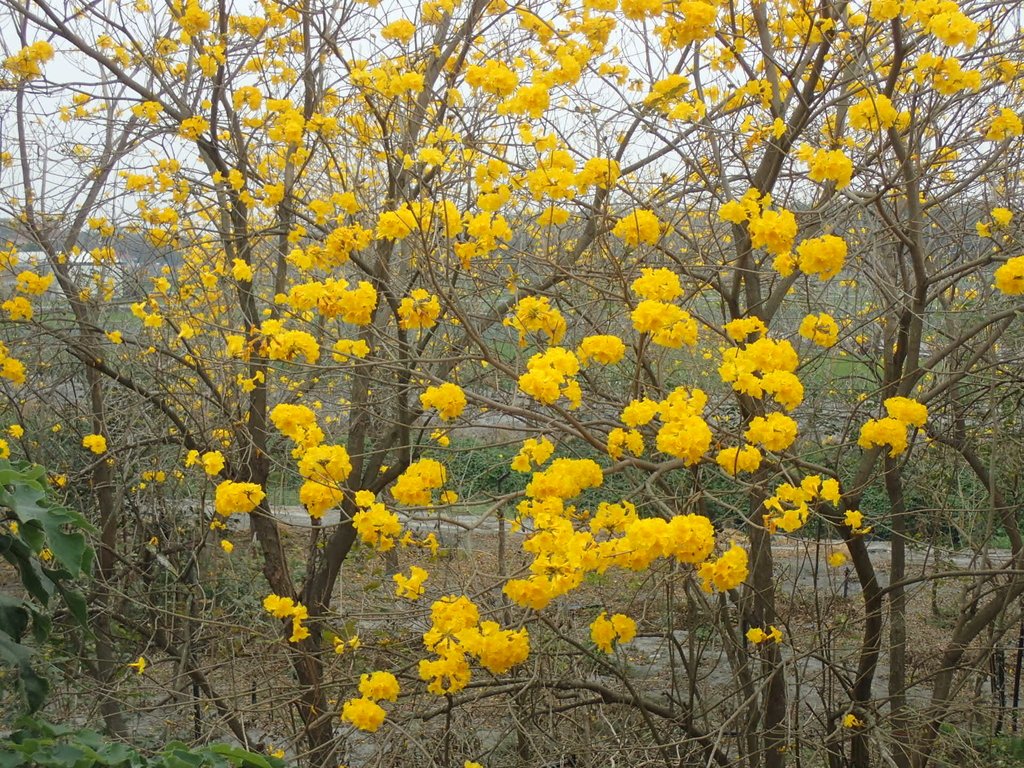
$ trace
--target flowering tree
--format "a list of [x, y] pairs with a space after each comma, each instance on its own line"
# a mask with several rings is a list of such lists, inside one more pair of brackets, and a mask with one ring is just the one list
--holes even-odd
[[[175, 548], [180, 581], [205, 579], [197, 559], [213, 535], [231, 555], [230, 518], [246, 515], [258, 544], [263, 611], [283, 622], [282, 649], [294, 674], [295, 737], [311, 765], [337, 764], [339, 723], [374, 733], [387, 721], [412, 744], [417, 738], [380, 703], [437, 695], [446, 718], [444, 762], [452, 763], [451, 713], [480, 698], [503, 697], [522, 714], [527, 696], [541, 696], [547, 713], [627, 707], [640, 719], [652, 760], [776, 766], [817, 749], [828, 763], [926, 765], [941, 751], [940, 730], [1020, 612], [1022, 546], [1009, 479], [1014, 455], [994, 446], [1018, 439], [1006, 402], [1021, 374], [1014, 326], [1024, 282], [1014, 223], [1022, 108], [1015, 9], [950, 2], [875, 2], [871, 6], [586, 0], [582, 5], [428, 2], [419, 6], [262, 2], [250, 9], [196, 2], [78, 7], [4, 2], [17, 35], [4, 62], [3, 193], [13, 239], [39, 253], [34, 262], [11, 247], [2, 370], [11, 402], [26, 412], [58, 408], [62, 372], [87, 394], [66, 399], [80, 444], [76, 460], [41, 447], [56, 471], [88, 479], [100, 524], [97, 664], [108, 730], [125, 729], [109, 688], [118, 673], [110, 623], [158, 486], [171, 498], [212, 496], [212, 514]], [[399, 669], [372, 663], [357, 686], [338, 677], [335, 654], [360, 644], [335, 593], [356, 542], [383, 553], [420, 552], [423, 561], [393, 575], [400, 613], [424, 620], [413, 659]], [[905, 547], [917, 521], [910, 486], [941, 464], [979, 487], [968, 539], [983, 566], [916, 572]], [[773, 542], [812, 530], [839, 539], [827, 555], [834, 569], [849, 561], [860, 592], [857, 621], [837, 629], [820, 602], [808, 629], [781, 587]], [[501, 518], [501, 556], [490, 584], [465, 594], [436, 589], [427, 555], [438, 546], [413, 520], [470, 509]], [[598, 605], [580, 628], [550, 618], [570, 594], [624, 573], [649, 574], [668, 590], [666, 626], [640, 625], [623, 605]], [[961, 580], [957, 621], [926, 680], [908, 671], [908, 589]], [[513, 489], [486, 495], [457, 487], [451, 468], [476, 450], [481, 427], [509, 434]], [[673, 646], [672, 686], [664, 703], [638, 689], [617, 648], [657, 631]], [[177, 659], [243, 742], [245, 729], [153, 603], [156, 650]], [[702, 691], [711, 655], [691, 631], [684, 649], [675, 630], [680, 615], [704, 617], [731, 678], [726, 690]], [[289, 548], [270, 486], [280, 476], [294, 476], [309, 541]], [[809, 659], [821, 664], [819, 718], [805, 725], [800, 683]], [[589, 659], [612, 682], [555, 668], [556, 650]], [[864, 537], [873, 530], [891, 534], [886, 585]], [[507, 551], [506, 515], [524, 530], [521, 558]], [[531, 753], [529, 716], [516, 724], [521, 759]], [[984, 555], [997, 532], [1009, 542], [1008, 555]], [[713, 516], [742, 529], [716, 542]]]

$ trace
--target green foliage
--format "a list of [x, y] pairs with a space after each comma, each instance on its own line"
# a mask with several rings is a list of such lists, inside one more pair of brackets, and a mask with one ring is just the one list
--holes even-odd
[[198, 748], [191, 748], [180, 742], [171, 742], [155, 755], [147, 756], [122, 743], [112, 741], [93, 731], [73, 729], [55, 725], [31, 718], [23, 718], [19, 723], [20, 728], [7, 739], [0, 741], [0, 768], [18, 768], [22, 766], [37, 768], [99, 768], [104, 765], [113, 768], [281, 768], [285, 764], [283, 760], [257, 754], [226, 744], [213, 744]]
[[81, 515], [56, 504], [49, 498], [44, 469], [40, 466], [0, 461], [0, 509], [7, 525], [0, 529], [0, 553], [17, 570], [22, 584], [30, 599], [0, 595], [0, 661], [15, 668], [17, 685], [30, 712], [36, 711], [43, 703], [48, 692], [48, 684], [33, 665], [33, 650], [23, 642], [29, 632], [36, 643], [41, 643], [48, 637], [51, 625], [49, 617], [41, 608], [46, 608], [55, 594], [63, 599], [73, 617], [83, 626], [87, 625], [86, 605], [82, 594], [69, 584], [73, 579], [90, 571], [94, 551], [87, 545], [83, 531], [90, 527]]

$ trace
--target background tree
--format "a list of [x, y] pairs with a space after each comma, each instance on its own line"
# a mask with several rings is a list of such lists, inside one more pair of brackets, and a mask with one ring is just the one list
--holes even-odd
[[[284, 621], [277, 644], [294, 676], [282, 698], [298, 718], [287, 737], [312, 765], [336, 764], [345, 749], [336, 721], [376, 732], [393, 700], [394, 749], [427, 764], [483, 754], [456, 726], [462, 704], [501, 699], [514, 714], [518, 760], [544, 759], [543, 722], [565, 712], [593, 724], [610, 709], [644, 730], [624, 743], [611, 722], [596, 740], [668, 765], [682, 760], [774, 766], [796, 759], [925, 765], [946, 751], [940, 725], [986, 729], [958, 712], [1018, 620], [1021, 577], [1012, 402], [1020, 375], [1015, 322], [1021, 292], [1014, 205], [1021, 137], [1018, 39], [1014, 8], [931, 3], [845, 5], [588, 2], [577, 6], [428, 2], [416, 7], [326, 4], [68, 6], [4, 4], [19, 38], [6, 40], [3, 184], [12, 244], [3, 375], [30, 450], [60, 470], [99, 523], [93, 674], [107, 731], [123, 734], [117, 640], [126, 632], [172, 662], [175, 705], [207, 699], [239, 741], [251, 741], [244, 684], [222, 694], [205, 669], [235, 669], [237, 661], [210, 643], [219, 621], [259, 638], [269, 616]], [[438, 554], [424, 520], [474, 527], [497, 515], [497, 562], [469, 578], [455, 564], [405, 571], [397, 550]], [[957, 617], [925, 667], [914, 673], [908, 602], [928, 582]], [[430, 609], [348, 592], [341, 574], [358, 540], [388, 557], [399, 599], [435, 598]], [[216, 571], [243, 537], [224, 532], [233, 515], [248, 516], [264, 582], [232, 600]], [[639, 631], [668, 646], [670, 683], [662, 701], [639, 686], [617, 649]], [[859, 595], [856, 621], [836, 621], [836, 590], [824, 573], [849, 559]], [[914, 537], [949, 546], [952, 531], [972, 556], [939, 567], [906, 551]], [[782, 533], [804, 551], [812, 588], [790, 585], [777, 558]], [[364, 643], [371, 615], [392, 612], [404, 622]], [[576, 590], [594, 599], [587, 619], [561, 607]], [[494, 483], [475, 483], [484, 456], [503, 466]], [[431, 754], [431, 722], [443, 715], [441, 756]], [[883, 554], [867, 546], [869, 532], [892, 539]], [[299, 502], [309, 516], [300, 525], [281, 508]], [[711, 519], [735, 532], [716, 545]], [[937, 478], [970, 490], [962, 504]], [[708, 681], [717, 668], [728, 668], [728, 685]], [[528, 535], [510, 539], [507, 516]]]

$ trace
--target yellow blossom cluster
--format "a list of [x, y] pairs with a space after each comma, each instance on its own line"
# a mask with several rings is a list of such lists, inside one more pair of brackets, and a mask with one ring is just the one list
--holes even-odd
[[1016, 256], [1009, 259], [995, 270], [994, 277], [994, 282], [997, 289], [1004, 294], [1014, 296], [1024, 294], [1024, 256]]
[[457, 419], [462, 413], [466, 407], [467, 401], [464, 391], [457, 384], [446, 382], [440, 385], [428, 387], [419, 397], [423, 409], [435, 409], [442, 421], [451, 421]]
[[569, 402], [572, 409], [578, 408], [582, 401], [582, 393], [579, 383], [574, 377], [579, 371], [579, 361], [572, 351], [559, 347], [551, 347], [543, 352], [533, 355], [527, 363], [527, 371], [518, 378], [519, 389], [540, 403], [551, 405], [564, 396]]
[[105, 436], [98, 434], [90, 434], [82, 437], [82, 446], [95, 454], [101, 455], [107, 452], [107, 442]]
[[[691, 44], [706, 40], [714, 36], [717, 15], [721, 6], [700, 0], [680, 0], [668, 3], [659, 9], [663, 24], [654, 29], [665, 49], [683, 49]], [[626, 7], [627, 3], [623, 4], [623, 13], [627, 14]], [[637, 0], [630, 0], [629, 5], [635, 4]]]
[[186, 467], [201, 465], [205, 473], [209, 476], [213, 477], [219, 475], [226, 465], [226, 460], [222, 452], [218, 451], [210, 451], [200, 454], [198, 450], [190, 450], [186, 456], [184, 463]]
[[308, 628], [301, 623], [308, 618], [308, 611], [305, 606], [289, 597], [282, 597], [275, 594], [270, 594], [263, 600], [264, 609], [276, 618], [283, 619], [290, 619], [292, 623], [292, 632], [288, 642], [296, 643], [309, 637], [310, 633]]
[[698, 463], [711, 446], [712, 436], [710, 428], [702, 415], [707, 402], [707, 396], [702, 390], [679, 387], [674, 390], [660, 403], [658, 412], [662, 425], [656, 436], [656, 445], [658, 450], [682, 460], [686, 466], [692, 466]]
[[645, 445], [643, 436], [639, 430], [632, 429], [628, 430], [616, 427], [609, 432], [606, 442], [606, 450], [612, 459], [618, 461], [627, 453], [635, 457], [643, 455]]
[[641, 268], [641, 276], [635, 279], [631, 284], [631, 289], [642, 298], [646, 299], [666, 302], [675, 300], [684, 293], [678, 275], [670, 269], [664, 268]]
[[777, 486], [773, 495], [765, 500], [764, 505], [766, 512], [763, 517], [764, 526], [770, 533], [780, 529], [788, 533], [796, 532], [806, 523], [811, 510], [809, 505], [819, 501], [824, 501], [838, 507], [840, 501], [839, 482], [831, 477], [822, 481], [820, 476], [812, 475], [804, 478], [797, 487], [787, 482]]
[[396, 585], [395, 592], [396, 596], [412, 600], [416, 600], [423, 595], [425, 589], [424, 584], [429, 575], [427, 570], [419, 566], [412, 565], [408, 576], [401, 573], [394, 574], [392, 578]]
[[437, 695], [448, 695], [462, 690], [471, 681], [470, 657], [474, 657], [482, 667], [495, 674], [502, 674], [526, 660], [530, 651], [529, 636], [526, 629], [504, 630], [494, 621], [481, 621], [478, 607], [465, 596], [451, 595], [435, 601], [431, 608], [431, 626], [423, 636], [424, 647], [436, 657], [420, 660], [419, 675], [428, 685], [428, 691]]
[[440, 314], [441, 309], [438, 297], [421, 288], [412, 290], [409, 296], [403, 298], [397, 311], [399, 322], [399, 327], [404, 330], [419, 329], [429, 329], [435, 325]]
[[432, 491], [443, 486], [447, 478], [446, 469], [441, 463], [433, 459], [425, 458], [412, 463], [399, 477], [392, 487], [390, 492], [399, 503], [412, 506], [429, 506], [432, 502]]
[[618, 336], [607, 335], [593, 335], [585, 337], [579, 344], [576, 353], [581, 364], [585, 366], [591, 361], [606, 365], [618, 363], [625, 356], [626, 346]]
[[775, 267], [785, 276], [791, 273], [794, 266], [798, 266], [800, 270], [806, 274], [816, 276], [823, 281], [831, 279], [843, 268], [848, 250], [846, 240], [831, 234], [818, 237], [805, 239], [799, 244], [795, 261], [782, 259], [776, 261]]
[[511, 462], [511, 468], [518, 472], [531, 472], [533, 467], [538, 467], [544, 464], [550, 457], [555, 449], [553, 443], [545, 437], [539, 438], [529, 438], [524, 441], [520, 450]]
[[633, 209], [630, 213], [619, 219], [612, 230], [612, 234], [624, 241], [627, 245], [635, 247], [641, 244], [654, 245], [661, 236], [662, 223], [652, 211], [644, 209]]
[[991, 141], [1000, 141], [1019, 136], [1024, 132], [1024, 124], [1019, 117], [1012, 109], [1002, 108], [988, 121], [984, 131], [984, 138]]
[[476, 90], [481, 90], [485, 93], [504, 98], [512, 94], [520, 82], [515, 71], [499, 60], [489, 60], [477, 65], [470, 65], [465, 72], [466, 83]]
[[863, 513], [859, 510], [847, 510], [844, 515], [844, 525], [850, 528], [851, 534], [856, 535], [863, 535], [868, 533], [872, 530], [872, 526], [865, 526], [864, 523]]
[[33, 309], [31, 303], [27, 298], [20, 296], [15, 296], [2, 302], [0, 306], [7, 315], [9, 320], [13, 322], [32, 320], [33, 315]]
[[[601, 503], [586, 530], [576, 530], [573, 520], [587, 517], [564, 503], [582, 491], [600, 485], [600, 467], [586, 460], [556, 459], [545, 471], [536, 473], [527, 488], [527, 499], [518, 506], [519, 520], [530, 521], [533, 532], [522, 547], [534, 556], [527, 578], [510, 579], [503, 589], [511, 600], [522, 607], [542, 610], [553, 600], [578, 587], [588, 573], [603, 573], [612, 566], [637, 571], [644, 570], [660, 557], [673, 557], [680, 562], [696, 565], [705, 562], [715, 549], [714, 527], [706, 517], [698, 515], [678, 515], [669, 520], [661, 518], [640, 518], [633, 506], [627, 502], [617, 504]], [[746, 579], [746, 571], [737, 567], [729, 571], [723, 564], [713, 586], [720, 589], [730, 589]], [[705, 571], [706, 582], [719, 571]], [[732, 574], [739, 581], [729, 582], [726, 574]], [[735, 553], [725, 560], [725, 564], [735, 561]]]
[[918, 401], [904, 397], [891, 397], [882, 402], [888, 414], [885, 418], [868, 420], [861, 428], [858, 443], [861, 448], [868, 450], [876, 447], [889, 446], [889, 456], [894, 457], [903, 453], [908, 446], [908, 427], [923, 427], [928, 417], [927, 407]]
[[808, 166], [810, 180], [818, 182], [833, 182], [838, 191], [849, 185], [853, 171], [853, 164], [850, 158], [841, 150], [827, 150], [815, 148], [805, 144], [796, 152], [795, 156]]
[[715, 458], [716, 462], [727, 475], [734, 476], [740, 472], [754, 473], [760, 466], [762, 459], [762, 453], [753, 445], [745, 445], [738, 447], [727, 447], [719, 451]]
[[533, 498], [555, 498], [566, 500], [576, 496], [586, 489], [600, 487], [603, 482], [603, 473], [599, 464], [591, 459], [580, 459], [558, 458], [553, 461], [546, 470], [535, 472], [526, 489], [526, 496]]
[[16, 277], [15, 287], [18, 292], [33, 296], [39, 296], [45, 293], [51, 285], [54, 279], [54, 275], [50, 274], [46, 275], [39, 275], [31, 271], [26, 270], [19, 273]]
[[803, 387], [795, 372], [799, 362], [796, 351], [788, 340], [776, 340], [765, 337], [757, 339], [742, 346], [727, 348], [722, 351], [722, 361], [718, 371], [723, 382], [730, 384], [735, 391], [756, 399], [770, 395], [788, 411], [796, 407], [803, 401]]
[[612, 653], [614, 646], [631, 642], [635, 638], [637, 627], [633, 619], [623, 614], [614, 614], [609, 618], [607, 612], [603, 612], [590, 624], [590, 636], [597, 648], [605, 653]]
[[297, 446], [293, 453], [293, 457], [297, 458], [309, 448], [320, 444], [324, 439], [324, 434], [318, 425], [315, 413], [308, 406], [288, 403], [280, 403], [270, 410], [270, 418], [275, 427], [283, 434], [295, 442]]
[[[901, 114], [897, 111], [889, 97], [885, 95], [868, 92], [859, 100], [850, 107], [847, 117], [851, 127], [861, 130], [874, 132], [894, 127], [901, 118]], [[905, 119], [909, 120], [909, 113], [902, 113], [906, 115]]]
[[648, 333], [655, 344], [671, 348], [679, 348], [684, 345], [693, 346], [697, 343], [698, 329], [696, 320], [685, 310], [675, 304], [667, 303], [681, 296], [683, 292], [678, 276], [670, 270], [663, 268], [652, 269], [644, 267], [640, 277], [633, 281], [630, 288], [642, 298], [630, 315], [634, 329], [641, 333]]
[[42, 65], [51, 60], [54, 55], [54, 48], [48, 41], [38, 41], [20, 49], [17, 53], [6, 58], [3, 65], [6, 69], [22, 79], [28, 80], [38, 77], [42, 74]]
[[720, 591], [728, 591], [737, 587], [745, 580], [748, 574], [748, 554], [741, 546], [734, 544], [717, 559], [703, 563], [698, 568], [698, 574], [702, 580], [701, 587], [705, 592]]
[[748, 641], [756, 645], [762, 644], [771, 641], [777, 644], [782, 642], [783, 636], [782, 632], [773, 625], [766, 631], [760, 627], [751, 627], [746, 633], [746, 637]]
[[462, 232], [464, 225], [463, 216], [453, 202], [447, 200], [436, 203], [429, 201], [406, 203], [394, 210], [383, 212], [379, 215], [375, 234], [379, 239], [402, 240], [415, 232], [426, 236], [435, 230], [447, 238], [454, 238]]
[[215, 492], [215, 510], [217, 514], [226, 517], [235, 514], [251, 513], [264, 499], [266, 495], [262, 487], [257, 484], [249, 482], [237, 482], [225, 480], [217, 485]]
[[392, 673], [385, 671], [361, 674], [359, 688], [360, 697], [351, 699], [345, 702], [342, 708], [341, 719], [366, 732], [376, 732], [386, 717], [386, 712], [379, 702], [383, 701], [396, 702], [400, 691], [400, 685]]
[[373, 500], [373, 494], [369, 492], [369, 499], [363, 498], [361, 491], [356, 496], [356, 502], [360, 509], [353, 515], [352, 520], [353, 527], [363, 542], [381, 552], [387, 552], [393, 548], [402, 531], [402, 527], [398, 517], [395, 513], [387, 509], [384, 504]]
[[332, 359], [336, 362], [345, 362], [350, 358], [364, 359], [370, 352], [369, 345], [363, 340], [340, 339], [332, 346]]
[[752, 418], [744, 435], [748, 442], [760, 445], [769, 451], [780, 452], [789, 448], [796, 439], [798, 428], [796, 421], [784, 414], [776, 412]]
[[753, 316], [734, 319], [726, 323], [723, 328], [728, 338], [735, 342], [739, 343], [746, 342], [751, 335], [759, 337], [767, 334], [767, 327], [761, 318]]
[[307, 364], [313, 364], [318, 361], [320, 353], [319, 344], [314, 336], [307, 331], [286, 329], [281, 321], [275, 320], [268, 320], [263, 322], [260, 328], [260, 333], [262, 337], [261, 353], [272, 360], [293, 361], [300, 357], [304, 358]]
[[286, 296], [275, 297], [278, 303], [286, 303], [294, 312], [301, 313], [314, 308], [327, 319], [338, 318], [347, 323], [359, 326], [370, 324], [378, 299], [378, 295], [372, 284], [361, 280], [355, 288], [350, 288], [350, 284], [342, 279], [327, 278], [323, 281], [313, 281], [294, 285]]
[[345, 447], [340, 445], [319, 444], [307, 448], [298, 460], [298, 470], [304, 481], [299, 491], [300, 501], [305, 507], [312, 518], [321, 518], [327, 510], [339, 504], [343, 497], [342, 485], [349, 475], [352, 469], [350, 458]]
[[817, 314], [809, 314], [802, 321], [799, 328], [799, 334], [819, 346], [829, 348], [835, 345], [838, 340], [839, 328], [832, 316], [825, 312]]
[[542, 296], [528, 296], [518, 301], [511, 316], [505, 319], [504, 324], [516, 330], [518, 334], [520, 346], [526, 346], [528, 335], [532, 333], [545, 335], [549, 343], [553, 345], [559, 344], [565, 334], [567, 325], [563, 315], [556, 309], [550, 306], [549, 298]]

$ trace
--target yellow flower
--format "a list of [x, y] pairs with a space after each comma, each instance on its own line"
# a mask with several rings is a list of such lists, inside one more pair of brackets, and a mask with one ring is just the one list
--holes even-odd
[[555, 449], [553, 443], [545, 437], [539, 438], [529, 438], [525, 440], [519, 452], [510, 465], [512, 469], [518, 472], [530, 472], [533, 466], [541, 466], [549, 459]]
[[228, 540], [224, 539], [220, 541], [220, 546], [223, 551], [228, 554], [233, 553], [234, 546], [232, 542]]
[[870, 419], [862, 426], [858, 440], [858, 445], [865, 450], [888, 445], [890, 447], [889, 456], [894, 457], [903, 453], [908, 446], [907, 424], [899, 419], [890, 417], [881, 419]]
[[752, 643], [757, 644], [761, 644], [769, 641], [773, 641], [777, 644], [782, 642], [783, 637], [782, 632], [774, 626], [770, 626], [768, 633], [759, 627], [752, 627], [746, 633], [746, 638]]
[[418, 566], [414, 565], [410, 567], [410, 575], [406, 576], [400, 573], [392, 575], [392, 578], [396, 585], [395, 592], [396, 596], [406, 598], [412, 600], [417, 600], [423, 595], [425, 588], [423, 585], [428, 576], [428, 571]]
[[738, 472], [753, 472], [757, 470], [762, 460], [761, 452], [755, 447], [751, 445], [746, 445], [741, 447], [731, 447], [723, 449], [716, 455], [716, 461], [723, 471], [734, 477]]
[[847, 560], [847, 556], [845, 553], [838, 551], [834, 551], [828, 555], [828, 565], [834, 568], [839, 568], [846, 564]]
[[1009, 225], [1013, 217], [1013, 213], [1009, 210], [1003, 207], [997, 207], [991, 210], [991, 215], [994, 222], [1001, 227], [1005, 227]]
[[220, 451], [211, 451], [203, 454], [201, 459], [205, 473], [210, 476], [216, 476], [224, 469], [225, 463], [225, 459], [223, 455]]
[[849, 527], [854, 535], [860, 535], [869, 533], [872, 529], [872, 526], [864, 526], [863, 515], [859, 510], [847, 510], [844, 516], [844, 524]]
[[822, 280], [830, 279], [840, 272], [844, 264], [848, 250], [846, 242], [842, 238], [832, 235], [825, 235], [803, 240], [797, 248], [797, 263], [802, 272], [815, 275]]
[[828, 313], [823, 312], [817, 315], [809, 314], [803, 320], [799, 328], [799, 334], [819, 346], [827, 348], [834, 346], [838, 339], [839, 328], [836, 322]]
[[127, 666], [135, 669], [138, 675], [142, 675], [144, 672], [147, 665], [146, 659], [141, 655], [136, 661], [128, 664]]
[[904, 397], [892, 397], [885, 400], [883, 404], [889, 416], [911, 426], [922, 427], [928, 418], [928, 411], [925, 405], [913, 399]]
[[706, 592], [731, 590], [739, 586], [746, 580], [748, 573], [748, 555], [745, 549], [734, 543], [723, 555], [716, 560], [703, 563], [698, 567], [698, 574], [701, 580], [701, 587]]
[[842, 723], [844, 728], [860, 728], [866, 724], [852, 713], [847, 713], [843, 718]]
[[430, 387], [420, 395], [420, 403], [424, 409], [432, 408], [436, 410], [442, 421], [451, 421], [457, 419], [463, 412], [467, 404], [467, 400], [462, 388], [453, 383], [446, 382], [440, 385]]
[[1017, 256], [1009, 259], [995, 270], [994, 277], [995, 286], [1002, 293], [1008, 295], [1019, 295], [1024, 294], [1024, 256]]
[[629, 245], [634, 247], [642, 243], [650, 245], [656, 244], [660, 236], [662, 224], [652, 211], [643, 209], [636, 209], [619, 219], [611, 233]]
[[769, 210], [763, 211], [749, 221], [748, 228], [752, 247], [761, 248], [774, 255], [779, 255], [790, 251], [797, 233], [797, 224], [794, 215], [789, 210], [781, 209], [777, 211]]
[[438, 298], [421, 288], [412, 291], [408, 297], [403, 298], [398, 309], [399, 327], [405, 330], [424, 328], [430, 328], [435, 325], [441, 310]]
[[634, 280], [630, 288], [642, 298], [665, 302], [672, 301], [682, 295], [683, 291], [678, 275], [667, 268], [641, 268], [641, 277]]
[[349, 723], [362, 731], [371, 732], [377, 731], [386, 717], [386, 712], [379, 704], [365, 697], [348, 700], [343, 706], [341, 717], [342, 721]]
[[209, 122], [204, 118], [200, 116], [195, 116], [183, 120], [179, 126], [178, 135], [189, 140], [196, 140], [204, 133], [209, 130]]
[[400, 690], [399, 683], [393, 674], [385, 671], [378, 671], [361, 675], [358, 690], [363, 697], [374, 701], [386, 700], [392, 702], [397, 700]]
[[609, 618], [606, 612], [602, 612], [590, 626], [591, 639], [599, 649], [606, 653], [612, 653], [614, 645], [619, 645], [631, 642], [636, 636], [636, 624], [634, 620], [623, 614], [614, 614]]
[[576, 352], [581, 364], [586, 365], [591, 361], [606, 365], [618, 363], [623, 357], [626, 349], [625, 345], [619, 337], [612, 335], [594, 335], [583, 338]]
[[798, 429], [797, 424], [793, 419], [781, 413], [773, 412], [764, 417], [756, 417], [750, 421], [750, 425], [745, 433], [745, 438], [748, 442], [759, 444], [770, 451], [778, 452], [789, 448], [796, 439]]
[[841, 150], [830, 150], [816, 149], [804, 144], [795, 155], [809, 167], [809, 179], [818, 182], [829, 181], [834, 182], [837, 190], [842, 189], [849, 185], [853, 170], [853, 164], [849, 157]]
[[406, 43], [415, 35], [415, 25], [410, 21], [406, 19], [402, 19], [391, 23], [382, 28], [380, 32], [381, 37], [386, 40], [394, 40], [402, 43]]
[[107, 444], [106, 439], [103, 435], [95, 434], [90, 434], [82, 437], [82, 446], [99, 456], [107, 452]]
[[246, 482], [241, 483], [226, 480], [217, 485], [215, 492], [215, 511], [220, 515], [225, 517], [238, 513], [250, 513], [262, 502], [266, 495], [262, 488], [258, 484]]
[[993, 141], [999, 141], [1018, 136], [1024, 132], [1024, 125], [1016, 113], [1012, 109], [1002, 108], [996, 116], [991, 119], [984, 133], [984, 138]]

